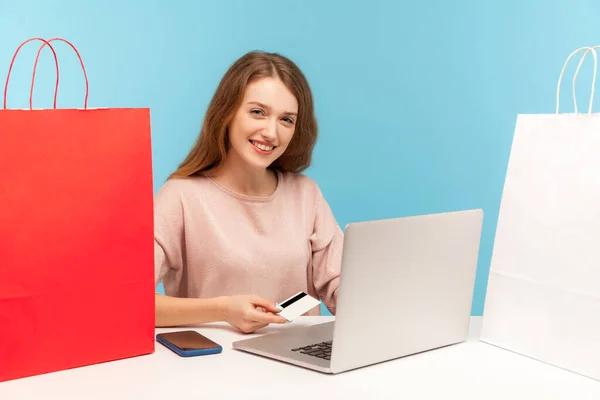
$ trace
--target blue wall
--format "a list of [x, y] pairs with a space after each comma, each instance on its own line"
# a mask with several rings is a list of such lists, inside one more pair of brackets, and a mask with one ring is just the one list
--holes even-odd
[[[189, 149], [197, 134], [207, 104], [224, 70], [238, 57], [253, 48], [281, 52], [296, 61], [306, 73], [314, 90], [321, 135], [309, 174], [319, 183], [342, 227], [351, 221], [480, 207], [486, 212], [472, 314], [481, 315], [501, 193], [517, 113], [553, 113], [556, 85], [559, 71], [567, 55], [576, 47], [600, 44], [600, 4], [595, 0], [482, 0], [360, 1], [202, 1], [190, 0], [156, 1], [55, 1], [0, 0], [0, 70], [3, 77], [13, 52], [21, 41], [32, 36], [68, 38], [78, 46], [86, 63], [90, 81], [90, 107], [150, 107], [152, 116], [155, 187], [159, 187]], [[60, 107], [80, 107], [83, 99], [83, 80], [74, 57], [59, 43], [61, 59]], [[30, 70], [37, 45], [30, 45], [18, 60], [9, 98], [11, 107], [27, 107]], [[37, 107], [51, 106], [52, 65], [49, 51], [44, 55], [34, 101]], [[591, 68], [587, 62], [580, 81], [581, 107], [587, 107]], [[564, 84], [563, 106], [571, 111], [569, 79]]]

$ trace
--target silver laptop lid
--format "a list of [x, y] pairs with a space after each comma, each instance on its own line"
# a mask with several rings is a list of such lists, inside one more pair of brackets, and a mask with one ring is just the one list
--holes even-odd
[[338, 299], [331, 360], [331, 371], [339, 372], [464, 341], [468, 333], [483, 217], [483, 211], [478, 209], [348, 224], [345, 230], [342, 270]]

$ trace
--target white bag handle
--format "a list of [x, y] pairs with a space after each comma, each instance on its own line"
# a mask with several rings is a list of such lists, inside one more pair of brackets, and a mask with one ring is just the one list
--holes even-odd
[[[579, 62], [575, 73], [573, 78], [572, 85], [572, 90], [574, 103], [574, 107], [575, 113], [578, 113], [576, 97], [576, 81], [581, 67], [585, 59], [590, 51], [588, 50], [587, 50], [582, 57]], [[592, 49], [595, 49], [600, 48], [600, 45], [595, 45], [597, 46], [592, 46]]]
[[[594, 95], [596, 78], [597, 66], [597, 53], [593, 47], [582, 47], [572, 52], [567, 59], [564, 64], [561, 71], [559, 78], [557, 87], [556, 100], [556, 114], [560, 113], [559, 112], [560, 88], [562, 80], [563, 75], [567, 65], [572, 57], [576, 54], [582, 51], [586, 50], [586, 54], [582, 58], [580, 61], [580, 66], [587, 53], [591, 52], [593, 56], [594, 60], [594, 66], [592, 84], [589, 106], [588, 110], [588, 114], [592, 114], [592, 110]], [[577, 72], [574, 77], [576, 80]], [[575, 95], [574, 88], [572, 93]], [[575, 103], [575, 111], [577, 109]], [[576, 100], [574, 96], [574, 100], [576, 103]], [[579, 65], [577, 70], [579, 70]]]

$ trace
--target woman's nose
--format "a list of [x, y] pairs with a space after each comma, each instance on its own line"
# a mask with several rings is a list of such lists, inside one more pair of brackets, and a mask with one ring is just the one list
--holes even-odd
[[267, 126], [262, 130], [262, 135], [264, 139], [271, 142], [274, 141], [277, 136], [277, 127], [276, 122], [269, 122]]

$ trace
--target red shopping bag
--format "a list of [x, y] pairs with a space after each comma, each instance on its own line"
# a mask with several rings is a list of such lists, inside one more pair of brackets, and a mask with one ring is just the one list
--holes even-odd
[[[60, 40], [70, 45], [79, 57], [86, 81], [86, 95], [83, 109], [56, 109], [56, 91], [53, 109], [34, 110], [30, 102], [30, 110], [7, 109], [6, 92], [13, 63], [7, 77], [4, 95], [4, 108], [0, 112], [0, 381], [12, 379], [152, 353], [154, 346], [153, 203], [150, 118], [148, 109], [87, 109], [87, 77], [81, 57], [73, 45], [64, 39], [43, 40], [36, 38], [24, 42], [15, 53], [15, 57], [23, 45], [32, 40], [44, 41], [37, 54], [47, 45], [56, 54], [50, 42]], [[55, 60], [57, 72], [56, 90], [58, 90], [58, 61]]]

